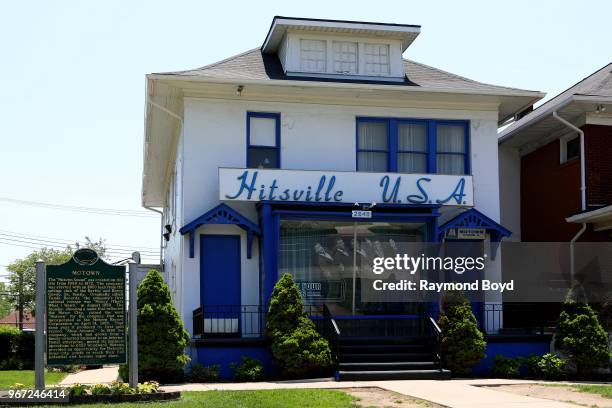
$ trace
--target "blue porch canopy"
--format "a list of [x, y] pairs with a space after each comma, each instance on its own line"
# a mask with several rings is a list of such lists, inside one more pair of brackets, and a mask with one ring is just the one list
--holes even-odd
[[457, 215], [438, 227], [438, 236], [440, 240], [444, 237], [444, 235], [448, 230], [457, 228], [478, 229], [484, 229], [490, 234], [492, 242], [500, 242], [502, 238], [511, 236], [512, 232], [491, 219], [476, 209], [472, 208]]
[[179, 230], [182, 235], [189, 234], [189, 257], [193, 259], [195, 250], [195, 230], [202, 225], [215, 224], [226, 224], [235, 225], [241, 228], [247, 232], [247, 258], [252, 258], [252, 242], [255, 235], [260, 236], [261, 232], [260, 227], [234, 209], [223, 203], [222, 203], [210, 210], [184, 226]]

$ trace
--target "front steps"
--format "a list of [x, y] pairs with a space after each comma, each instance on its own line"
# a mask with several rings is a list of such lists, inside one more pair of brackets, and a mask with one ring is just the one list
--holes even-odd
[[434, 354], [431, 348], [431, 339], [424, 337], [339, 337], [337, 346], [338, 364], [336, 379], [340, 381], [347, 380], [402, 380], [406, 379], [435, 380], [441, 380], [450, 379], [450, 371], [440, 369], [438, 363], [434, 358]]

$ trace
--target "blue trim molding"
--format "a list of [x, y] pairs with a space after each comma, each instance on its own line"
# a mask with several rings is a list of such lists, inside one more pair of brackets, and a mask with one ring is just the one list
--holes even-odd
[[485, 229], [491, 236], [491, 242], [499, 242], [502, 238], [511, 236], [512, 232], [491, 219], [476, 209], [472, 208], [460, 214], [438, 227], [438, 236], [440, 240], [443, 237], [444, 233], [450, 229], [457, 228], [472, 228]]
[[195, 247], [195, 230], [202, 225], [215, 224], [224, 224], [235, 225], [246, 231], [247, 235], [247, 258], [252, 258], [252, 244], [254, 236], [261, 236], [261, 228], [257, 225], [241, 214], [227, 205], [222, 203], [202, 215], [184, 226], [179, 230], [182, 235], [189, 234], [189, 257], [194, 259]]

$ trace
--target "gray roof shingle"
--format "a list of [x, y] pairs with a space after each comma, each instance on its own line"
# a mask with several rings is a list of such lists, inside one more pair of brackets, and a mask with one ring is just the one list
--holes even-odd
[[372, 83], [411, 86], [431, 89], [500, 92], [506, 93], [511, 92], [534, 92], [525, 90], [482, 83], [410, 60], [404, 59], [404, 63], [406, 75], [403, 82], [371, 81], [340, 79], [330, 79], [287, 76], [284, 72], [277, 56], [273, 54], [263, 54], [259, 47], [212, 64], [195, 69], [180, 71], [157, 73], [156, 75], [191, 77], [226, 80], [292, 80], [329, 82]]

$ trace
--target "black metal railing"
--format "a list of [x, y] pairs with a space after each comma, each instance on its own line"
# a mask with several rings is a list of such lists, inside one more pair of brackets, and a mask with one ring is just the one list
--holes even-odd
[[428, 315], [423, 318], [426, 322], [427, 331], [433, 342], [432, 353], [437, 364], [439, 370], [442, 370], [442, 355], [441, 340], [442, 332], [440, 328], [436, 322], [431, 315]]
[[323, 320], [324, 324], [320, 332], [323, 337], [328, 341], [331, 351], [334, 356], [337, 356], [339, 338], [341, 334], [339, 327], [327, 305], [323, 304]]
[[557, 304], [541, 303], [505, 303], [503, 304], [482, 304], [482, 330], [489, 334], [506, 334], [539, 335], [547, 334], [551, 333], [555, 325], [556, 317], [559, 313]]
[[263, 337], [265, 330], [265, 314], [261, 305], [205, 305], [193, 311], [193, 338], [238, 337]]

